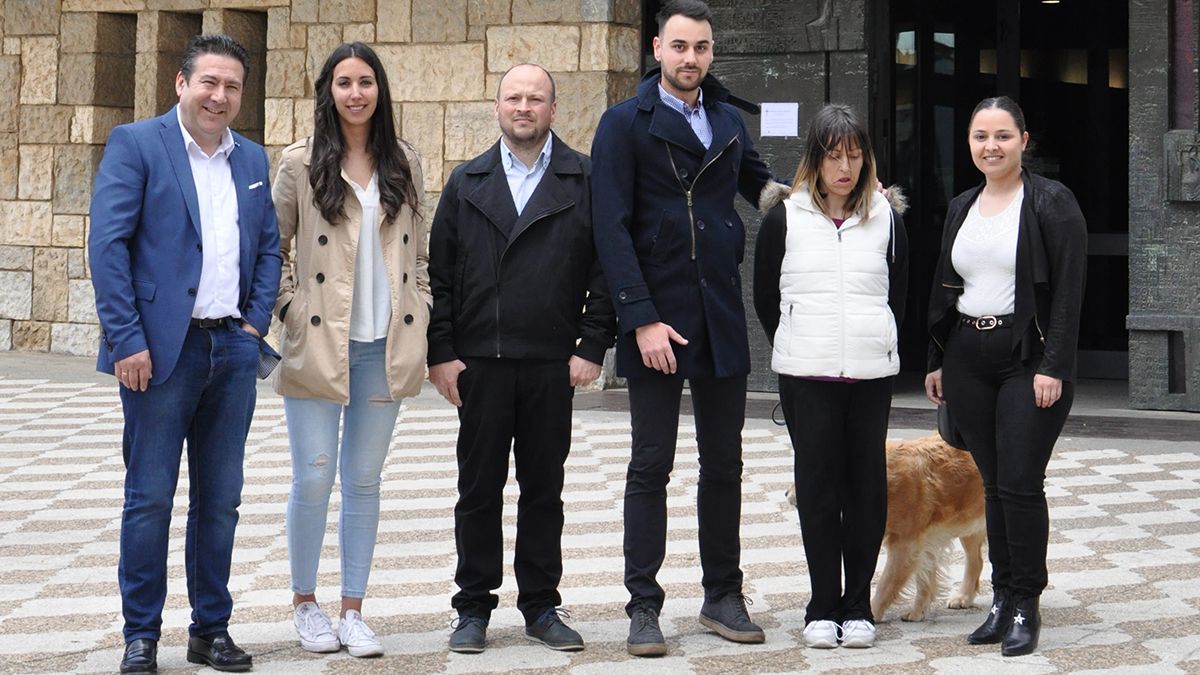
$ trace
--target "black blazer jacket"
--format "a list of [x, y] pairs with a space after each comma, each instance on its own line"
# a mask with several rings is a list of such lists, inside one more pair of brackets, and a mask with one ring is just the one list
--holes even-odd
[[[1036, 372], [1066, 381], [1073, 381], [1076, 373], [1076, 354], [1086, 268], [1086, 223], [1073, 193], [1061, 183], [1023, 170], [1024, 193], [1019, 225], [1016, 265], [1015, 323], [1013, 333], [1013, 350], [1023, 360], [1042, 357]], [[927, 371], [931, 372], [941, 367], [947, 336], [959, 317], [955, 304], [963, 289], [963, 280], [953, 268], [950, 253], [970, 206], [984, 189], [982, 184], [956, 196], [949, 205], [945, 222], [940, 255], [934, 278], [929, 307], [928, 322], [931, 338], [927, 358]]]

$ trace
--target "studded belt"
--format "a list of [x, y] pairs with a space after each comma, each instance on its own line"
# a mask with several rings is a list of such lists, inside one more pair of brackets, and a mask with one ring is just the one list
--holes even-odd
[[998, 328], [1011, 327], [1014, 322], [1014, 315], [1011, 314], [997, 316], [991, 315], [980, 317], [974, 317], [966, 315], [960, 315], [960, 320], [962, 324], [973, 328], [979, 331], [986, 331]]

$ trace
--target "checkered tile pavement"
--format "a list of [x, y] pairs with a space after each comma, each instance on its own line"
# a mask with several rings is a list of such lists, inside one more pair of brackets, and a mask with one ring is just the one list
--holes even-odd
[[[768, 632], [765, 645], [733, 645], [705, 631], [695, 619], [702, 600], [695, 520], [696, 464], [693, 426], [681, 430], [676, 472], [670, 486], [668, 559], [660, 577], [669, 594], [663, 618], [671, 655], [660, 660], [635, 660], [625, 654], [620, 515], [629, 432], [627, 412], [577, 412], [567, 471], [564, 600], [589, 647], [575, 655], [553, 652], [525, 640], [509, 568], [484, 656], [446, 653], [454, 563], [452, 510], [455, 499], [455, 412], [428, 390], [405, 404], [385, 471], [380, 534], [365, 613], [388, 651], [382, 659], [361, 662], [344, 654], [317, 657], [299, 649], [291, 624], [288, 566], [283, 524], [290, 469], [282, 401], [263, 387], [249, 441], [244, 494], [231, 585], [235, 598], [233, 637], [255, 656], [255, 672], [392, 671], [412, 673], [529, 671], [592, 674], [629, 671], [741, 673], [806, 671], [935, 672], [1200, 672], [1200, 443], [1062, 438], [1050, 466], [1048, 481], [1052, 523], [1051, 586], [1043, 597], [1044, 630], [1038, 654], [1003, 660], [995, 648], [966, 646], [964, 639], [983, 611], [937, 609], [925, 623], [901, 623], [896, 607], [879, 629], [878, 647], [868, 650], [806, 650], [800, 634], [807, 587], [796, 515], [783, 498], [791, 477], [792, 455], [784, 430], [765, 420], [749, 420], [744, 436], [743, 564], [752, 614]], [[93, 377], [20, 379], [0, 373], [0, 672], [87, 672], [116, 670], [122, 645], [116, 566], [123, 473], [120, 451], [121, 414], [116, 388]], [[171, 582], [158, 663], [163, 670], [189, 668], [183, 657], [189, 611], [183, 582], [182, 547], [187, 485], [184, 478], [177, 494], [170, 563]], [[339, 591], [335, 518], [331, 517], [318, 593], [333, 609]], [[511, 478], [505, 526], [511, 552], [517, 491]], [[924, 430], [892, 429], [894, 438], [924, 435]], [[961, 575], [961, 560], [953, 559], [950, 579]]]

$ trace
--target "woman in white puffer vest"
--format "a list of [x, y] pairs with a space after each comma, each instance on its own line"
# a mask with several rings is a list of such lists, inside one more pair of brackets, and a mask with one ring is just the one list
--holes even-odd
[[898, 209], [877, 188], [875, 164], [867, 131], [846, 105], [826, 105], [816, 114], [808, 130], [805, 151], [791, 188], [775, 184], [759, 203], [767, 213], [758, 236], [755, 255], [754, 305], [773, 348], [772, 369], [779, 374], [780, 400], [794, 448], [797, 505], [812, 591], [806, 613], [804, 634], [808, 647], [872, 647], [876, 635], [869, 594], [887, 518], [886, 437], [894, 376], [899, 370], [897, 336], [907, 289], [907, 238], [899, 212], [904, 208], [897, 188], [889, 190]]

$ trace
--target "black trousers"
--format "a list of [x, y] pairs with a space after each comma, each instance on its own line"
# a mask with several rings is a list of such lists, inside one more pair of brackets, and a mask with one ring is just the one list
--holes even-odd
[[943, 395], [984, 480], [987, 529], [993, 586], [997, 591], [1006, 589], [1018, 597], [1038, 597], [1048, 583], [1046, 561], [1049, 527], [1048, 511], [1044, 490], [1046, 466], [1073, 403], [1073, 383], [1063, 382], [1062, 396], [1051, 408], [1038, 408], [1034, 403], [1033, 380], [1040, 358], [1024, 363], [1013, 354], [1011, 328], [981, 331], [961, 326], [950, 332], [943, 364]]
[[885, 446], [894, 378], [889, 377], [848, 383], [813, 380], [780, 375], [780, 398], [795, 453], [794, 475], [797, 507], [811, 586], [811, 598], [806, 610], [805, 623], [820, 620], [873, 620], [870, 603], [870, 589], [887, 521], [887, 480]]
[[[656, 374], [628, 379], [632, 429], [632, 447], [624, 499], [625, 584], [630, 593], [627, 613], [643, 603], [661, 612], [666, 594], [655, 578], [665, 559], [667, 524], [666, 489], [674, 463], [684, 377]], [[697, 496], [698, 537], [705, 599], [713, 601], [729, 593], [741, 591], [743, 575], [740, 568], [741, 436], [745, 415], [746, 377], [694, 378], [689, 380], [695, 418], [700, 469]]]
[[517, 605], [529, 625], [545, 610], [562, 603], [557, 589], [562, 575], [561, 535], [564, 522], [562, 496], [564, 465], [570, 446], [573, 391], [566, 361], [466, 358], [467, 368], [459, 376], [459, 390], [463, 405], [459, 409], [460, 427], [457, 446], [459, 500], [455, 507], [455, 535], [458, 558], [455, 581], [461, 590], [452, 597], [452, 606], [462, 615], [489, 618], [499, 599], [492, 592], [501, 585], [503, 560], [502, 507], [511, 446], [520, 492], [518, 503], [514, 569], [519, 591]]

